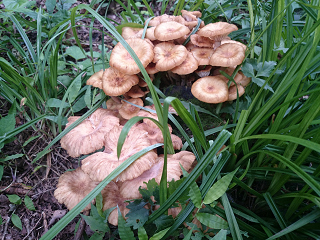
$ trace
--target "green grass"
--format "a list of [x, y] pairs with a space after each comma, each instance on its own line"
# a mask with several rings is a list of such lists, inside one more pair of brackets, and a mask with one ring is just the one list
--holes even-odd
[[[193, 233], [183, 227], [182, 222], [190, 222], [191, 214], [197, 205], [202, 202], [212, 185], [231, 172], [236, 171], [229, 187], [217, 200], [223, 205], [223, 209], [211, 204], [204, 204], [205, 208], [199, 211], [212, 219], [217, 214], [228, 221], [228, 231], [211, 230], [232, 239], [277, 239], [296, 239], [319, 238], [319, 204], [320, 187], [319, 183], [320, 123], [320, 55], [319, 51], [320, 29], [320, 4], [318, 0], [302, 1], [275, 0], [271, 1], [249, 1], [245, 5], [240, 1], [217, 1], [178, 1], [171, 11], [178, 16], [180, 9], [202, 10], [204, 23], [224, 20], [238, 24], [240, 30], [232, 34], [232, 38], [246, 43], [248, 47], [247, 58], [242, 66], [242, 71], [252, 78], [252, 82], [246, 89], [246, 96], [239, 99], [231, 106], [222, 106], [221, 112], [232, 112], [227, 117], [228, 124], [218, 129], [205, 129], [202, 123], [214, 121], [216, 112], [205, 115], [205, 111], [199, 116], [199, 106], [191, 105], [186, 109], [179, 99], [159, 94], [137, 57], [117, 31], [121, 25], [116, 28], [107, 20], [90, 7], [97, 2], [92, 2], [90, 6], [80, 5], [70, 10], [63, 21], [51, 20], [52, 28], [48, 28], [40, 22], [51, 14], [39, 9], [35, 23], [21, 18], [17, 12], [2, 12], [2, 17], [17, 28], [21, 41], [10, 37], [7, 42], [19, 53], [17, 57], [12, 50], [8, 50], [6, 60], [0, 57], [0, 94], [7, 101], [16, 106], [17, 111], [23, 111], [30, 125], [37, 129], [32, 120], [40, 120], [50, 128], [49, 137], [52, 141], [37, 157], [34, 162], [44, 156], [53, 144], [59, 141], [72, 127], [62, 131], [65, 119], [76, 111], [79, 104], [90, 109], [74, 126], [78, 124], [100, 106], [105, 98], [96, 99], [98, 92], [86, 86], [82, 72], [96, 70], [99, 64], [75, 72], [60, 66], [65, 57], [63, 42], [65, 32], [85, 15], [78, 14], [80, 9], [86, 9], [86, 17], [99, 21], [105, 29], [104, 34], [109, 34], [124, 45], [140, 67], [141, 72], [149, 87], [159, 120], [157, 124], [162, 127], [164, 138], [164, 155], [173, 153], [167, 127], [168, 118], [186, 140], [185, 147], [196, 154], [198, 163], [195, 168], [172, 193], [168, 194], [165, 171], [159, 188], [161, 206], [149, 216], [143, 228], [139, 229], [139, 239], [147, 237], [156, 220], [162, 219], [173, 203], [185, 196], [185, 192], [194, 189], [192, 200], [166, 230], [158, 233], [164, 239], [181, 231], [187, 237], [204, 236], [205, 232]], [[62, 219], [47, 232], [41, 239], [52, 239], [58, 233], [93, 199], [113, 177], [126, 168], [123, 166], [110, 175], [106, 179]], [[134, 1], [123, 2], [117, 1], [124, 9], [120, 16], [125, 17], [124, 22], [142, 23], [146, 20]], [[169, 103], [175, 108], [180, 118], [193, 134], [192, 139], [168, 111]], [[36, 42], [32, 43], [22, 29], [32, 29], [37, 32]], [[137, 118], [129, 121], [122, 133], [119, 148], [130, 126], [141, 118]], [[70, 84], [64, 88], [58, 83], [66, 74], [70, 79]], [[83, 52], [75, 28], [71, 27], [79, 48], [79, 54]], [[22, 127], [8, 132], [12, 137], [26, 128]], [[214, 156], [223, 144], [227, 146], [219, 157]], [[147, 1], [143, 1], [150, 16], [154, 15]], [[104, 54], [99, 59], [101, 65], [108, 66]], [[121, 225], [121, 234], [133, 231]], [[169, 1], [162, 1], [162, 13], [166, 8]], [[195, 185], [196, 178], [202, 173], [202, 180]], [[19, 104], [26, 97], [25, 107]], [[216, 136], [214, 142], [210, 145], [209, 140]], [[8, 31], [8, 27], [2, 26], [2, 31]]]

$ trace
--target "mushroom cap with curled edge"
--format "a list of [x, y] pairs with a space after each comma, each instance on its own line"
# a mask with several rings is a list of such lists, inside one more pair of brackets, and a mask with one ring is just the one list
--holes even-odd
[[236, 99], [237, 99], [237, 90], [238, 88], [239, 99], [245, 92], [245, 90], [243, 86], [239, 84], [232, 86], [229, 88], [228, 95], [228, 101], [232, 101]]
[[246, 76], [240, 71], [238, 73], [240, 74], [242, 78], [240, 78], [242, 79], [238, 81], [237, 84], [239, 84], [244, 87], [245, 87], [251, 82], [251, 78]]
[[[143, 183], [155, 178], [156, 183], [160, 183], [161, 178], [163, 169], [164, 157], [160, 155], [157, 159], [155, 164], [148, 170], [136, 178], [128, 181], [123, 182], [120, 187], [120, 191], [121, 195], [127, 198], [142, 198], [138, 190], [141, 185], [141, 188], [146, 188], [146, 185]], [[194, 153], [186, 151], [182, 151], [173, 155], [167, 154], [167, 181], [178, 180], [182, 174], [182, 170], [179, 164], [181, 164], [186, 171], [190, 170], [193, 163], [195, 159]]]
[[[141, 88], [139, 85], [134, 85], [128, 92], [123, 95], [127, 98], [137, 98], [144, 97], [146, 94]], [[139, 80], [140, 82], [140, 79]]]
[[201, 101], [208, 103], [217, 103], [224, 102], [228, 100], [228, 88], [227, 83], [223, 80], [214, 76], [207, 76], [209, 77], [204, 77], [199, 79], [195, 82], [194, 82], [192, 86], [191, 91], [194, 96], [195, 97]]
[[195, 45], [199, 47], [203, 47], [212, 48], [212, 46], [213, 46], [215, 42], [209, 38], [201, 36], [197, 34], [194, 34], [190, 36], [190, 41]]
[[110, 67], [104, 71], [103, 77], [102, 88], [106, 95], [113, 96], [119, 96], [129, 91], [134, 85], [138, 84], [139, 80], [138, 76], [134, 75], [128, 75], [123, 73], [123, 72], [111, 67]]
[[[151, 145], [147, 137], [147, 132], [140, 129], [134, 126], [130, 130], [123, 145], [119, 160], [117, 154], [117, 147], [119, 136], [123, 126], [116, 126], [111, 129], [105, 136], [105, 148], [104, 152], [98, 152], [91, 155], [83, 160], [81, 168], [85, 172], [95, 181], [101, 181], [113, 171], [117, 167], [130, 157], [141, 150], [142, 150]], [[129, 180], [141, 175], [145, 171], [149, 169], [154, 163], [157, 155], [154, 151], [150, 151], [145, 154], [135, 161], [118, 176], [114, 179], [117, 181], [124, 181]]]
[[143, 103], [142, 99], [138, 98], [132, 98], [125, 101], [122, 101], [122, 107], [119, 109], [119, 113], [123, 118], [128, 120], [137, 115], [137, 114], [140, 110], [141, 109], [129, 103], [132, 103], [139, 106], [143, 107], [144, 104]]
[[154, 34], [155, 28], [156, 27], [149, 27], [151, 28], [147, 28], [145, 38], [149, 39], [149, 40], [153, 41], [157, 40], [157, 39]]
[[143, 28], [124, 27], [122, 29], [122, 34], [121, 34], [124, 39], [126, 40], [132, 38], [141, 38], [141, 36], [142, 38]]
[[209, 65], [209, 62], [214, 51], [212, 48], [196, 47], [194, 48], [192, 48], [191, 52], [195, 58], [198, 62], [199, 65]]
[[199, 68], [195, 71], [196, 73], [200, 78], [205, 77], [210, 75], [212, 67], [211, 65], [208, 65], [204, 66], [199, 66]]
[[158, 44], [154, 47], [154, 58], [153, 62], [156, 63], [156, 68], [160, 71], [167, 71], [179, 65], [187, 58], [188, 52], [186, 48], [182, 45], [176, 45], [172, 43], [167, 42], [163, 42]]
[[[92, 180], [89, 175], [82, 171], [81, 168], [77, 168], [76, 170], [63, 173], [60, 177], [58, 183], [57, 188], [54, 192], [54, 195], [58, 202], [66, 205], [69, 210], [73, 208], [100, 183]], [[88, 204], [82, 211], [88, 210], [91, 208], [91, 204]]]
[[87, 85], [91, 85], [98, 88], [102, 89], [102, 77], [104, 72], [101, 68], [101, 70], [95, 73], [88, 79], [86, 83]]
[[[61, 147], [67, 150], [68, 154], [72, 157], [78, 157], [83, 154], [88, 154], [102, 148], [104, 144], [104, 138], [105, 134], [111, 130], [115, 126], [119, 126], [119, 118], [115, 117], [116, 113], [112, 110], [105, 109], [99, 108], [92, 114], [77, 126], [64, 136], [60, 139]], [[68, 124], [65, 126], [68, 127], [74, 122], [81, 117], [74, 116], [68, 118]]]
[[121, 101], [120, 99], [116, 101], [114, 98], [111, 98], [107, 100], [106, 103], [107, 109], [112, 110], [119, 110], [121, 107], [122, 106]]
[[160, 24], [155, 28], [154, 33], [155, 38], [161, 41], [167, 41], [177, 39], [190, 33], [190, 29], [184, 25], [180, 23], [173, 21], [169, 22], [165, 22]]
[[226, 39], [221, 40], [221, 45], [229, 43], [232, 43], [240, 45], [244, 50], [245, 52], [247, 48], [247, 46], [246, 45], [240, 42], [229, 39], [226, 38]]
[[145, 68], [148, 74], [154, 74], [158, 72], [159, 72], [159, 70], [155, 68], [156, 64], [152, 62], [151, 63], [150, 62], [146, 68]]
[[[120, 71], [124, 74], [130, 75], [139, 73], [140, 71], [139, 67], [129, 53], [119, 41], [113, 49], [110, 58], [109, 62], [110, 66]], [[140, 60], [144, 68], [153, 60], [154, 56], [153, 47], [148, 40], [137, 38], [134, 38], [126, 40], [128, 44], [133, 50]]]
[[187, 58], [178, 66], [171, 69], [172, 72], [181, 75], [186, 75], [194, 72], [198, 67], [198, 61], [196, 60], [191, 52], [188, 52]]
[[187, 21], [189, 22], [196, 21], [197, 21], [197, 18], [200, 18], [202, 15], [203, 14], [199, 11], [192, 11], [192, 12], [185, 10], [181, 10], [182, 17]]
[[126, 198], [121, 195], [118, 185], [115, 182], [111, 181], [101, 192], [103, 200], [103, 211], [113, 207], [116, 207], [110, 214], [108, 217], [108, 222], [113, 225], [116, 226], [118, 225], [118, 211], [117, 206], [118, 206], [122, 216], [125, 218], [125, 216], [130, 210], [125, 206], [129, 205], [128, 200], [131, 200], [128, 198]]
[[220, 41], [227, 36], [232, 32], [238, 30], [238, 28], [236, 25], [227, 23], [225, 22], [218, 22], [214, 23], [211, 23], [206, 25], [197, 32], [197, 34], [201, 36], [208, 37], [215, 41]]
[[209, 64], [213, 66], [229, 67], [233, 67], [241, 64], [245, 57], [245, 52], [243, 48], [243, 47], [238, 44], [231, 43], [228, 43], [221, 45], [215, 50], [210, 59], [210, 60]]

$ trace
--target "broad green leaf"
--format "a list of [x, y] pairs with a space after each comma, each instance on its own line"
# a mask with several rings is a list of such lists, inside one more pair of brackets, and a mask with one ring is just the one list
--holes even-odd
[[[262, 79], [257, 77], [252, 77], [252, 82], [253, 82], [259, 86], [259, 87], [263, 87], [264, 83], [265, 85], [265, 80]], [[264, 87], [264, 89], [269, 90], [274, 93], [274, 91], [267, 83]]]
[[126, 226], [126, 222], [122, 216], [122, 215], [119, 208], [118, 209], [118, 229], [120, 237], [120, 239], [127, 240], [135, 240], [134, 234], [133, 233], [131, 229], [131, 228]]
[[105, 233], [99, 233], [95, 232], [90, 238], [89, 240], [103, 240], [103, 239], [105, 235]]
[[70, 56], [74, 58], [76, 60], [87, 58], [87, 57], [81, 50], [78, 46], [72, 46], [67, 48], [65, 54]]
[[222, 229], [210, 240], [226, 240], [227, 235], [228, 231], [223, 229]]
[[16, 214], [12, 214], [11, 219], [12, 223], [18, 228], [21, 230], [22, 230], [22, 223], [20, 219]]
[[277, 64], [276, 62], [272, 61], [264, 61], [266, 62], [261, 63], [263, 62], [258, 63], [256, 68], [257, 72], [256, 76], [260, 76], [269, 77], [272, 71], [275, 67]]
[[24, 202], [26, 206], [29, 210], [34, 211], [36, 210], [31, 198], [28, 196], [27, 195], [24, 199]]
[[150, 239], [151, 240], [160, 240], [166, 233], [170, 228], [167, 228], [153, 235]]
[[81, 88], [81, 75], [78, 75], [73, 81], [68, 89], [68, 99], [69, 103], [72, 103], [78, 96], [79, 92]]
[[46, 0], [45, 3], [47, 11], [52, 14], [56, 5], [56, 0]]
[[188, 234], [186, 234], [183, 240], [189, 240], [190, 239], [193, 232], [194, 227], [193, 227], [189, 230]]
[[142, 226], [138, 228], [138, 236], [139, 240], [148, 240], [148, 236], [144, 227]]
[[51, 98], [47, 100], [46, 105], [47, 107], [51, 107], [60, 108], [60, 107], [65, 108], [70, 107], [70, 104], [66, 102], [64, 102], [59, 99], [53, 98]]
[[16, 109], [15, 104], [13, 104], [10, 109], [7, 115], [6, 116], [1, 118], [0, 121], [0, 136], [4, 135], [9, 132], [13, 130], [15, 127], [15, 123], [16, 123], [15, 119]]
[[226, 192], [231, 181], [233, 177], [237, 170], [237, 169], [223, 177], [214, 184], [209, 190], [204, 199], [203, 203], [207, 204], [211, 204], [211, 203], [219, 198]]
[[197, 219], [203, 224], [208, 227], [215, 229], [226, 229], [228, 228], [228, 224], [226, 221], [219, 217], [215, 215], [207, 213], [197, 213], [196, 216]]
[[201, 206], [202, 198], [201, 193], [199, 188], [195, 182], [193, 182], [190, 187], [189, 195], [192, 201], [196, 208], [201, 208]]
[[104, 219], [102, 218], [97, 219], [92, 216], [88, 216], [81, 214], [81, 216], [86, 222], [89, 226], [92, 231], [106, 232], [108, 231], [108, 227], [107, 226], [105, 222], [104, 224]]
[[19, 205], [21, 204], [22, 200], [18, 195], [14, 194], [15, 195], [7, 195], [8, 198], [10, 202], [14, 204]]

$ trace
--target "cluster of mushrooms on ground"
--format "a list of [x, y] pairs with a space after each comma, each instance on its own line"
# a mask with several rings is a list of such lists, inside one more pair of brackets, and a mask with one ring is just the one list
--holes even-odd
[[[84, 154], [92, 154], [82, 160], [81, 168], [62, 174], [54, 194], [58, 201], [66, 205], [68, 209], [72, 209], [78, 203], [109, 174], [124, 161], [141, 150], [156, 143], [163, 143], [162, 132], [155, 123], [148, 119], [138, 122], [130, 129], [123, 146], [119, 160], [117, 156], [117, 144], [120, 133], [126, 121], [134, 116], [150, 117], [158, 120], [156, 114], [139, 108], [129, 103], [141, 106], [145, 105], [142, 99], [148, 92], [147, 85], [140, 74], [140, 69], [120, 42], [112, 50], [109, 63], [110, 67], [94, 74], [88, 79], [87, 84], [102, 89], [110, 98], [107, 102], [107, 109], [100, 108], [61, 139], [61, 145], [71, 157], [78, 157]], [[182, 9], [182, 16], [174, 16], [164, 15], [153, 18], [149, 23], [144, 39], [142, 28], [123, 27], [122, 36], [134, 51], [152, 79], [157, 72], [170, 72], [180, 75], [186, 75], [195, 73], [200, 77], [192, 84], [191, 92], [199, 100], [210, 103], [217, 103], [235, 100], [239, 96], [243, 95], [245, 91], [244, 87], [251, 81], [239, 71], [234, 78], [234, 82], [228, 85], [229, 79], [221, 74], [221, 70], [230, 76], [237, 65], [241, 64], [245, 57], [246, 45], [232, 40], [227, 36], [238, 28], [235, 25], [223, 22], [211, 23], [206, 25], [197, 19], [201, 17], [200, 11], [189, 12]], [[155, 149], [145, 154], [134, 162], [115, 179], [106, 186], [102, 193], [104, 206], [103, 210], [113, 207], [118, 206], [124, 216], [129, 212], [127, 200], [136, 199], [142, 197], [138, 189], [147, 187], [144, 183], [154, 178], [159, 184], [162, 173], [163, 163], [163, 155], [158, 155]], [[186, 151], [181, 151], [172, 155], [168, 155], [168, 181], [180, 179], [182, 172], [180, 163], [186, 171], [191, 171], [195, 160], [194, 153]], [[171, 134], [173, 145], [176, 150], [180, 150], [182, 146], [182, 141], [178, 136]], [[118, 213], [116, 208], [108, 218], [109, 224], [118, 225]], [[80, 117], [69, 117], [67, 127]], [[191, 31], [198, 25], [199, 29], [195, 34]], [[105, 151], [93, 153], [103, 147]], [[154, 110], [152, 105], [144, 108]], [[91, 209], [89, 204], [84, 210]], [[120, 99], [121, 94], [126, 101]], [[172, 132], [170, 124], [168, 129]], [[174, 113], [173, 107], [170, 111]]]

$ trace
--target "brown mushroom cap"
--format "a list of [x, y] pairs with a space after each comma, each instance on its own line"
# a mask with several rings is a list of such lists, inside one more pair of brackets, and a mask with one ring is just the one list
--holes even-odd
[[234, 43], [239, 45], [243, 47], [241, 48], [245, 49], [243, 50], [246, 51], [247, 47], [246, 45], [240, 42], [228, 39], [224, 39], [222, 40], [221, 41], [221, 45], [229, 43]]
[[190, 29], [182, 24], [174, 21], [170, 21], [172, 22], [165, 22], [160, 24], [155, 28], [154, 33], [155, 38], [161, 41], [167, 41], [177, 39], [190, 33]]
[[227, 43], [218, 47], [214, 52], [211, 57], [210, 62], [209, 64], [213, 66], [229, 67], [233, 67], [237, 65], [241, 64], [245, 57], [245, 52], [243, 48], [243, 47], [238, 44], [231, 43]]
[[140, 110], [141, 109], [137, 107], [129, 103], [133, 103], [133, 104], [138, 105], [142, 107], [143, 106], [143, 102], [142, 99], [138, 98], [132, 98], [126, 101], [129, 101], [128, 102], [122, 101], [122, 107], [120, 108], [119, 113], [124, 119], [129, 119], [137, 115], [137, 114]]
[[195, 71], [198, 67], [198, 61], [196, 60], [191, 52], [188, 52], [187, 58], [178, 66], [171, 69], [172, 72], [181, 75], [186, 75], [191, 73]]
[[86, 83], [87, 85], [91, 85], [95, 87], [97, 87], [101, 89], [102, 89], [102, 80], [103, 72], [104, 72], [101, 68], [101, 70], [95, 73], [88, 79]]
[[[82, 161], [82, 170], [88, 174], [93, 179], [97, 181], [101, 181], [113, 171], [117, 167], [121, 164], [131, 156], [150, 145], [149, 141], [146, 137], [147, 133], [144, 131], [136, 127], [132, 127], [129, 132], [123, 145], [120, 157], [118, 160], [117, 155], [117, 146], [120, 133], [123, 127], [121, 126], [116, 126], [111, 129], [105, 136], [105, 148], [104, 152], [98, 152], [89, 156]], [[129, 180], [137, 177], [150, 168], [154, 162], [157, 155], [154, 151], [150, 151], [145, 154], [135, 161], [118, 176], [115, 180], [124, 181]]]
[[122, 29], [122, 34], [121, 34], [124, 39], [126, 40], [132, 38], [141, 38], [141, 36], [142, 38], [143, 28], [124, 27]]
[[197, 34], [194, 34], [190, 36], [190, 40], [193, 44], [197, 46], [202, 47], [212, 48], [215, 42], [209, 38], [201, 36]]
[[228, 100], [228, 87], [225, 81], [219, 78], [217, 78], [213, 76], [207, 76], [209, 77], [204, 77], [199, 79], [195, 82], [193, 84], [191, 90], [192, 94], [198, 99], [204, 102], [211, 103], [218, 103], [223, 102]]
[[[88, 154], [102, 148], [104, 144], [104, 138], [105, 134], [111, 130], [115, 126], [119, 126], [119, 118], [115, 117], [115, 113], [111, 110], [99, 108], [91, 115], [80, 124], [69, 132], [69, 133], [62, 137], [60, 142], [62, 148], [66, 149], [68, 153], [71, 157], [77, 157], [83, 154]], [[67, 127], [81, 117], [73, 117], [69, 117]]]
[[[146, 93], [143, 91], [139, 85], [134, 85], [125, 95], [125, 97], [133, 98], [137, 98], [144, 97]], [[139, 80], [140, 82], [140, 79]]]
[[237, 99], [237, 90], [238, 88], [238, 93], [240, 98], [245, 92], [245, 90], [243, 86], [239, 84], [238, 83], [236, 87], [236, 85], [230, 87], [229, 90], [228, 95], [229, 93], [228, 97], [228, 101], [232, 101], [236, 99]]
[[237, 26], [233, 24], [231, 24], [224, 22], [215, 22], [217, 23], [212, 23], [208, 24], [202, 28], [196, 33], [201, 36], [208, 37], [215, 41], [220, 41], [232, 32], [238, 30]]
[[139, 78], [135, 75], [127, 75], [120, 71], [111, 67], [104, 71], [103, 78], [102, 88], [106, 95], [113, 96], [118, 96], [123, 94], [129, 91], [134, 85], [138, 84], [139, 80]]
[[195, 58], [198, 62], [199, 65], [209, 65], [209, 62], [214, 51], [212, 48], [196, 47], [194, 48], [192, 48], [191, 52]]
[[[139, 67], [129, 53], [119, 41], [113, 49], [111, 54], [109, 63], [111, 67], [112, 67], [122, 72], [121, 73], [130, 75], [139, 73], [140, 71]], [[138, 38], [135, 38], [127, 40], [128, 45], [132, 48], [140, 60], [143, 66], [145, 67], [152, 61], [154, 57], [153, 48], [151, 44], [146, 40]]]
[[[124, 218], [125, 218], [125, 216], [130, 210], [126, 207], [129, 203], [125, 201], [129, 200], [131, 200], [122, 196], [117, 185], [117, 184], [112, 181], [101, 191], [101, 192], [103, 199], [103, 211], [110, 208], [118, 206], [121, 213]], [[113, 225], [116, 226], [118, 225], [118, 210], [116, 207], [110, 214], [108, 218], [108, 222]]]
[[153, 62], [156, 63], [156, 68], [160, 71], [167, 71], [179, 65], [186, 59], [188, 51], [187, 50], [184, 46], [180, 45], [175, 45], [172, 43], [165, 42], [157, 44], [154, 48], [154, 58]]
[[[54, 192], [54, 195], [58, 202], [66, 205], [69, 210], [73, 208], [97, 186], [99, 182], [94, 182], [89, 176], [89, 175], [83, 172], [81, 168], [77, 168], [77, 169], [73, 171], [69, 171], [64, 173], [60, 176], [57, 188]], [[83, 210], [83, 211], [91, 209], [91, 204], [88, 204]]]

